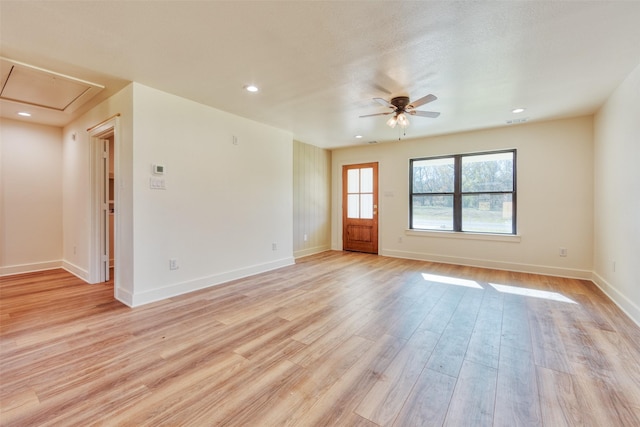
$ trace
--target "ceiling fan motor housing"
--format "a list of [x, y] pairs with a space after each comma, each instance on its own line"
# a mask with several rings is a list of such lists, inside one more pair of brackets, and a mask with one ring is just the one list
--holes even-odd
[[397, 111], [402, 112], [400, 111], [404, 111], [407, 106], [408, 106], [410, 102], [410, 98], [406, 96], [399, 96], [391, 99], [390, 104], [391, 104], [396, 107]]

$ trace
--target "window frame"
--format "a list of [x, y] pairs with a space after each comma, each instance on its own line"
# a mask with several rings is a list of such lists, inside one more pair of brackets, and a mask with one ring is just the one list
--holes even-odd
[[[481, 234], [500, 235], [504, 236], [513, 235], [517, 235], [517, 149], [505, 149], [485, 152], [463, 153], [458, 154], [413, 158], [409, 160], [409, 230], [417, 231]], [[486, 195], [512, 194], [512, 210], [511, 233], [495, 232], [462, 231], [462, 200], [464, 195]], [[486, 191], [462, 192], [462, 158], [484, 155], [499, 154], [510, 153], [513, 155], [512, 185], [512, 191]], [[438, 196], [436, 195], [449, 196], [453, 196], [453, 229], [442, 230], [432, 229], [415, 228], [413, 215], [414, 209], [413, 202], [415, 196]], [[440, 159], [454, 159], [454, 192], [442, 192], [414, 193], [413, 184], [414, 186], [414, 162], [428, 160], [437, 160]]]

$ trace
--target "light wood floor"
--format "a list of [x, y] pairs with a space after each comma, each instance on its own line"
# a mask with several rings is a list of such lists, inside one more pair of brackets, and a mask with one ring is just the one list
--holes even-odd
[[113, 299], [113, 286], [85, 284], [62, 270], [2, 278], [1, 292], [0, 424], [26, 426], [108, 425], [349, 426], [640, 426], [640, 329], [621, 313], [591, 282], [446, 265], [342, 252], [328, 252], [300, 260], [297, 265], [130, 310]]

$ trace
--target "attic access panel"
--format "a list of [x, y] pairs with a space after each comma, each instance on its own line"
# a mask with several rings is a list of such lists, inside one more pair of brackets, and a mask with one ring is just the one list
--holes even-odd
[[2, 84], [0, 95], [0, 99], [26, 104], [63, 112], [72, 112], [97, 94], [104, 86], [10, 60], [2, 58], [1, 68]]

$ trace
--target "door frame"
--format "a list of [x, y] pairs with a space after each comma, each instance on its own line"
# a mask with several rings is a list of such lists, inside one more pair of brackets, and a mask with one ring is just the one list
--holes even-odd
[[371, 253], [379, 254], [379, 244], [380, 240], [379, 233], [379, 175], [380, 163], [377, 161], [368, 161], [370, 162], [347, 163], [340, 164], [340, 175], [341, 179], [340, 186], [340, 201], [341, 211], [339, 216], [341, 221], [340, 228], [340, 233], [342, 250], [345, 250], [345, 231], [347, 216], [347, 207], [345, 203], [346, 189], [346, 183], [344, 173], [346, 167], [367, 167], [371, 165], [375, 165], [375, 179], [373, 183], [374, 198], [373, 219], [375, 230], [375, 252], [366, 252]]
[[[103, 152], [103, 140], [113, 135], [114, 178], [114, 205], [118, 206], [119, 193], [118, 188], [119, 164], [118, 159], [120, 135], [118, 117], [116, 116], [88, 130], [90, 147], [90, 191], [91, 215], [89, 275], [89, 283], [93, 284], [105, 282], [108, 277], [108, 273], [104, 267], [103, 250], [106, 244], [108, 253], [109, 240], [108, 227], [108, 218], [104, 218], [102, 197], [108, 184], [108, 163], [105, 167]], [[119, 265], [119, 235], [118, 230], [119, 216], [116, 209], [114, 213], [114, 265]], [[117, 287], [117, 275], [114, 275], [114, 291]], [[108, 269], [109, 261], [108, 256], [106, 262]]]

